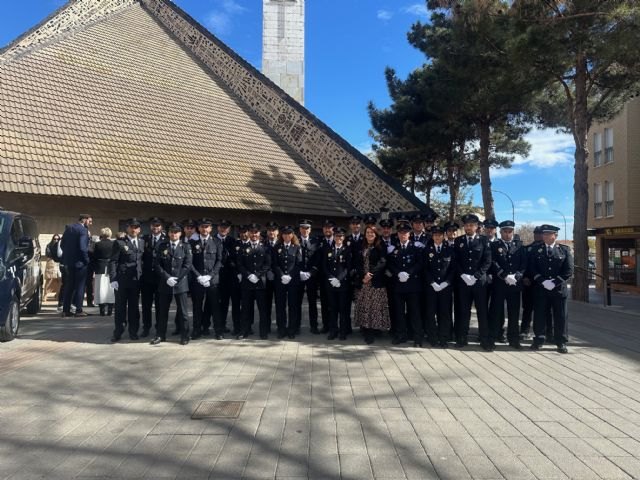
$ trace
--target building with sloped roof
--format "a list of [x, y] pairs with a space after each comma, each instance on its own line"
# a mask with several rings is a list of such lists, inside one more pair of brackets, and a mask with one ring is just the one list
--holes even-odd
[[82, 210], [94, 214], [94, 227], [121, 228], [125, 218], [159, 216], [168, 219], [195, 217], [229, 218], [236, 223], [272, 219], [286, 224], [305, 216], [318, 220], [379, 211], [383, 206], [393, 211], [411, 211], [423, 208], [423, 204], [315, 116], [169, 0], [72, 0], [37, 26], [0, 51], [0, 206], [36, 216], [43, 232], [58, 232]]

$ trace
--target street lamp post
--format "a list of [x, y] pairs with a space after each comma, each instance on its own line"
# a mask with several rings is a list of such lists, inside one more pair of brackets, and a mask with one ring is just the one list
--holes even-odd
[[515, 210], [514, 203], [510, 196], [505, 193], [504, 192], [493, 189], [492, 190], [493, 192], [502, 194], [503, 195], [507, 197], [511, 203], [512, 207], [512, 219], [515, 224]]
[[557, 210], [552, 210], [552, 212], [556, 213], [562, 216], [564, 221], [564, 239], [566, 243], [567, 237], [567, 227], [566, 218], [564, 214], [561, 211]]

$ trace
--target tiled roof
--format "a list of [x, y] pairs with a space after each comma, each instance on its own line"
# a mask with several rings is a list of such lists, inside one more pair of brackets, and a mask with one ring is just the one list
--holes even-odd
[[[166, 204], [339, 216], [368, 209], [392, 198], [391, 207], [415, 207], [404, 191], [395, 192], [376, 169], [350, 157], [348, 145], [325, 126], [290, 98], [285, 99], [303, 114], [304, 128], [296, 123], [283, 136], [280, 113], [276, 124], [261, 114], [266, 100], [247, 100], [234, 89], [232, 67], [224, 76], [199, 61], [188, 42], [201, 43], [186, 33], [173, 30], [162, 7], [178, 8], [161, 0], [153, 11], [132, 0], [74, 0], [55, 17], [22, 37], [0, 53], [0, 191], [139, 201]], [[269, 81], [256, 71], [247, 72], [261, 85]], [[371, 184], [379, 186], [379, 195], [371, 191]]]

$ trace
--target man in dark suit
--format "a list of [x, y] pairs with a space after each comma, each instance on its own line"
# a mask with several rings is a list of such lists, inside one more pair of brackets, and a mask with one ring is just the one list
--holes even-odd
[[[522, 283], [522, 319], [520, 329], [521, 337], [528, 338], [530, 334], [530, 331], [533, 318], [534, 306], [534, 288], [533, 275], [529, 270], [529, 257], [535, 252], [539, 246], [544, 244], [542, 231], [540, 226], [536, 226], [533, 231], [534, 237], [533, 242], [525, 247], [527, 258], [527, 268]], [[547, 336], [550, 336], [552, 329], [552, 319], [547, 328]]]
[[427, 245], [425, 252], [425, 276], [427, 305], [426, 322], [427, 337], [433, 347], [437, 345], [443, 348], [447, 348], [452, 326], [452, 296], [455, 272], [454, 248], [444, 242], [444, 228], [435, 225], [431, 230], [431, 239]]
[[222, 248], [222, 253], [221, 266], [219, 274], [220, 278], [219, 291], [220, 317], [220, 321], [225, 333], [232, 331], [227, 328], [227, 317], [230, 303], [233, 328], [233, 334], [237, 335], [241, 325], [240, 294], [239, 282], [236, 277], [238, 273], [235, 262], [236, 250], [239, 250], [239, 241], [230, 234], [232, 223], [228, 220], [222, 219], [218, 222], [216, 238], [220, 241]]
[[423, 347], [424, 330], [420, 316], [420, 297], [422, 289], [423, 249], [417, 246], [410, 239], [411, 226], [406, 221], [398, 224], [397, 229], [399, 242], [397, 248], [387, 257], [388, 267], [393, 279], [393, 289], [396, 324], [394, 328], [394, 338], [392, 342], [395, 345], [408, 341], [408, 323], [412, 324], [412, 331], [415, 347]]
[[257, 304], [259, 315], [259, 333], [261, 339], [268, 339], [269, 324], [266, 309], [266, 298], [265, 293], [267, 278], [267, 274], [271, 269], [271, 254], [267, 247], [260, 242], [260, 225], [254, 223], [249, 226], [249, 241], [247, 245], [242, 247], [237, 260], [237, 264], [241, 277], [242, 301], [242, 316], [243, 320], [242, 329], [237, 338], [248, 338], [253, 320], [253, 303]]
[[220, 309], [218, 288], [220, 279], [219, 274], [222, 263], [223, 247], [219, 240], [211, 235], [213, 222], [207, 218], [203, 218], [199, 223], [199, 239], [189, 241], [192, 254], [192, 262], [190, 280], [193, 309], [193, 339], [198, 339], [202, 335], [206, 336], [210, 334], [209, 329], [213, 320], [214, 333], [217, 340], [223, 339], [224, 327], [220, 320]]
[[455, 239], [454, 246], [458, 279], [457, 279], [459, 299], [459, 314], [455, 321], [456, 347], [461, 348], [467, 345], [467, 340], [469, 329], [472, 305], [475, 304], [478, 322], [480, 343], [483, 349], [490, 351], [495, 350], [495, 345], [490, 336], [488, 321], [488, 314], [486, 276], [491, 264], [491, 251], [486, 237], [477, 234], [479, 220], [477, 216], [473, 214], [463, 215], [462, 219], [464, 226], [465, 234]]
[[66, 226], [65, 230], [60, 243], [60, 247], [62, 251], [62, 263], [67, 271], [64, 287], [63, 316], [72, 316], [71, 309], [71, 304], [75, 305], [75, 317], [85, 317], [88, 315], [82, 310], [83, 297], [84, 297], [89, 261], [89, 243], [90, 241], [88, 229], [92, 224], [92, 216], [89, 214], [81, 214], [77, 223]]
[[111, 341], [115, 343], [120, 340], [123, 333], [125, 324], [128, 323], [129, 336], [131, 340], [138, 340], [139, 320], [139, 308], [140, 282], [142, 274], [142, 258], [145, 246], [144, 240], [139, 238], [141, 222], [134, 218], [127, 221], [127, 235], [122, 239], [114, 240], [112, 254], [110, 262], [110, 274], [111, 286], [116, 291], [115, 300], [115, 329]]
[[430, 237], [428, 233], [425, 228], [425, 221], [424, 217], [420, 214], [415, 214], [411, 219], [412, 230], [410, 235], [409, 240], [413, 242], [417, 247], [424, 248]]
[[300, 244], [302, 251], [302, 262], [300, 268], [300, 277], [299, 300], [298, 304], [299, 310], [298, 318], [302, 319], [302, 304], [305, 290], [307, 294], [309, 316], [310, 332], [314, 334], [319, 334], [317, 302], [318, 296], [319, 263], [320, 244], [318, 239], [310, 236], [312, 221], [304, 219], [299, 222]]
[[[169, 310], [173, 297], [180, 306], [180, 312], [187, 312], [187, 295], [189, 290], [188, 279], [192, 264], [191, 248], [189, 244], [181, 241], [182, 225], [173, 222], [168, 229], [168, 238], [163, 240], [157, 245], [153, 265], [154, 270], [158, 278], [158, 297], [159, 309], [157, 313], [156, 336], [151, 342], [152, 346], [166, 341], [166, 336]], [[189, 332], [188, 317], [183, 314], [181, 329], [181, 345], [189, 344]]]
[[350, 217], [349, 224], [350, 234], [346, 238], [345, 243], [346, 247], [351, 248], [353, 253], [362, 250], [362, 244], [364, 239], [361, 231], [362, 217], [357, 215]]
[[552, 316], [554, 339], [559, 353], [568, 353], [567, 345], [568, 340], [567, 325], [568, 312], [567, 307], [568, 290], [567, 283], [573, 275], [574, 264], [572, 253], [568, 246], [557, 243], [556, 241], [559, 228], [551, 225], [542, 225], [541, 229], [543, 233], [543, 244], [534, 249], [529, 257], [529, 269], [533, 275], [534, 289], [534, 339], [530, 349], [537, 350], [544, 344], [548, 320]]
[[[267, 317], [267, 322], [269, 326], [269, 334], [271, 331], [272, 315], [274, 295], [275, 293], [275, 286], [274, 275], [272, 271], [267, 271], [267, 281], [265, 291], [265, 297]], [[266, 237], [263, 243], [271, 255], [278, 242], [279, 228], [277, 222], [271, 221], [266, 224]]]
[[[329, 306], [327, 284], [326, 279], [326, 275], [324, 271], [324, 261], [319, 261], [318, 266], [320, 270], [318, 283], [319, 283], [321, 307], [322, 328], [320, 329], [320, 333], [329, 333]], [[323, 224], [323, 235], [320, 241], [320, 250], [319, 255], [321, 259], [324, 258], [325, 250], [330, 249], [334, 247], [334, 229], [336, 226], [334, 220], [326, 219]]]
[[142, 261], [141, 301], [142, 309], [142, 331], [140, 335], [141, 338], [146, 338], [149, 334], [152, 324], [152, 306], [155, 305], [156, 317], [156, 331], [157, 326], [159, 306], [157, 294], [158, 288], [158, 277], [153, 267], [154, 255], [156, 247], [167, 239], [167, 237], [163, 230], [163, 221], [157, 217], [152, 217], [149, 221], [150, 234], [143, 236], [145, 244]]
[[520, 343], [519, 332], [520, 300], [523, 276], [527, 265], [526, 252], [520, 241], [514, 240], [514, 229], [515, 225], [513, 221], [504, 221], [499, 224], [501, 239], [491, 243], [491, 250], [492, 266], [490, 270], [493, 279], [491, 287], [491, 297], [489, 310], [490, 334], [494, 341], [504, 338], [504, 309], [506, 301], [508, 318], [507, 337], [510, 346], [518, 350], [522, 348]]
[[346, 231], [338, 226], [334, 231], [334, 246], [323, 249], [323, 270], [325, 274], [325, 278], [329, 311], [329, 331], [328, 340], [332, 340], [339, 336], [339, 340], [345, 340], [349, 331], [349, 313], [351, 308], [350, 285], [352, 266], [352, 249], [344, 245]]
[[291, 339], [295, 338], [296, 333], [300, 328], [299, 306], [298, 302], [300, 298], [299, 291], [301, 281], [300, 274], [300, 267], [302, 263], [302, 250], [300, 245], [293, 241], [294, 231], [292, 226], [284, 226], [281, 230], [282, 240], [272, 251], [272, 270], [274, 274], [277, 331], [279, 340], [287, 336]]

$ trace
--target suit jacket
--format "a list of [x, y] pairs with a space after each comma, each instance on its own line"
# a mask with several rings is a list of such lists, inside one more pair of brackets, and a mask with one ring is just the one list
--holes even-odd
[[521, 282], [527, 267], [526, 250], [520, 241], [512, 241], [509, 249], [503, 240], [499, 240], [490, 243], [491, 249], [492, 266], [490, 271], [494, 278], [493, 283], [499, 282], [503, 283], [507, 275], [514, 274], [518, 282], [515, 286], [507, 286], [512, 289], [522, 289], [522, 284]]
[[115, 240], [113, 243], [112, 253], [110, 263], [110, 278], [112, 282], [117, 281], [120, 287], [133, 287], [138, 285], [142, 275], [142, 257], [145, 247], [145, 243], [142, 238], [138, 238], [138, 246], [136, 249], [127, 235], [123, 240]]
[[435, 282], [439, 284], [446, 281], [451, 287], [455, 278], [456, 268], [454, 254], [454, 248], [443, 242], [439, 254], [435, 244], [432, 239], [426, 246], [424, 261], [425, 263], [424, 275], [425, 281], [428, 286]]
[[[153, 235], [148, 235], [143, 236], [145, 243], [145, 248], [143, 253], [142, 262], [143, 267], [142, 279], [145, 283], [156, 284], [158, 281], [158, 277], [154, 269], [154, 258]], [[162, 232], [159, 239], [156, 244], [156, 250], [159, 244], [169, 240], [166, 233]]]
[[[168, 238], [156, 245], [156, 253], [153, 263], [154, 270], [158, 278], [158, 292], [165, 294], [180, 294], [189, 292], [189, 283], [188, 278], [192, 265], [192, 256], [190, 244], [178, 241], [174, 252], [172, 252], [171, 243]], [[174, 287], [170, 287], [166, 282], [171, 277], [177, 277], [177, 283]]]
[[94, 249], [94, 272], [97, 274], [109, 274], [109, 265], [113, 249], [113, 241], [109, 239], [103, 239], [96, 243]]
[[[573, 276], [574, 264], [573, 257], [571, 251], [567, 246], [557, 243], [553, 247], [551, 256], [547, 256], [547, 248], [546, 244], [542, 243], [533, 249], [528, 258], [529, 262], [529, 268], [533, 276], [533, 282], [546, 292], [564, 297], [568, 296], [567, 282]], [[553, 280], [555, 288], [549, 292], [541, 284], [546, 280]]]
[[353, 261], [355, 272], [354, 286], [360, 289], [363, 285], [363, 279], [366, 273], [370, 273], [373, 275], [371, 282], [372, 287], [377, 288], [384, 288], [386, 285], [386, 280], [385, 273], [387, 265], [387, 254], [385, 244], [381, 243], [380, 247], [372, 247], [369, 251], [369, 268], [365, 269], [364, 257], [367, 250], [363, 247], [355, 253]]
[[333, 238], [329, 241], [323, 236], [319, 238], [319, 248], [320, 250], [318, 254], [318, 263], [319, 273], [324, 279], [326, 276], [324, 268], [325, 265], [324, 258], [328, 249], [332, 249], [335, 245], [335, 241]]
[[276, 284], [281, 284], [281, 277], [284, 275], [289, 275], [292, 279], [288, 285], [296, 285], [300, 283], [300, 274], [302, 262], [302, 247], [299, 245], [295, 245], [291, 244], [287, 250], [284, 244], [278, 244], [272, 251], [272, 264], [271, 268], [274, 273]]
[[218, 237], [209, 236], [205, 247], [201, 237], [197, 240], [190, 240], [189, 244], [191, 248], [192, 259], [191, 272], [191, 281], [195, 283], [198, 276], [211, 276], [210, 284], [217, 285], [220, 281], [220, 270], [222, 266], [223, 246]]
[[222, 251], [221, 266], [219, 274], [221, 281], [229, 281], [237, 274], [236, 263], [236, 254], [240, 249], [240, 244], [239, 240], [235, 239], [231, 235], [227, 235], [222, 241], [217, 235], [216, 237], [222, 245]]
[[345, 245], [352, 249], [352, 254], [354, 258], [362, 250], [362, 246], [364, 242], [364, 233], [360, 233], [357, 240], [354, 238], [353, 234], [348, 235], [345, 240]]
[[350, 285], [352, 266], [352, 249], [344, 245], [336, 250], [335, 246], [331, 248], [327, 247], [323, 250], [323, 270], [325, 274], [325, 282], [330, 289], [336, 289], [329, 284], [329, 278], [337, 278], [341, 283], [339, 290], [348, 290]]
[[[417, 246], [410, 240], [405, 250], [399, 245], [388, 257], [389, 272], [392, 274], [393, 284], [395, 292], [403, 294], [414, 293], [420, 293], [422, 289], [422, 283], [421, 276], [423, 268], [423, 249]], [[409, 279], [405, 282], [400, 282], [398, 275], [401, 271], [409, 274]]]
[[491, 250], [486, 237], [478, 235], [475, 236], [470, 245], [467, 245], [467, 236], [463, 235], [456, 238], [454, 242], [454, 256], [457, 268], [457, 275], [468, 274], [474, 276], [480, 285], [485, 284], [487, 280], [486, 276], [488, 271], [491, 266]]
[[306, 242], [300, 237], [300, 241], [302, 260], [300, 267], [301, 271], [304, 271], [310, 273], [312, 278], [317, 276], [321, 267], [318, 263], [320, 259], [321, 247], [319, 239], [310, 236]]
[[426, 246], [426, 245], [431, 238], [430, 233], [426, 232], [426, 231], [421, 233], [420, 235], [416, 235], [413, 231], [410, 234], [410, 241], [415, 242], [419, 242]]
[[[267, 274], [271, 269], [271, 264], [272, 256], [270, 248], [258, 243], [255, 249], [249, 243], [242, 246], [238, 255], [237, 262], [238, 272], [242, 275], [241, 288], [249, 290], [258, 290], [266, 288]], [[248, 276], [252, 274], [256, 275], [260, 281], [254, 284], [248, 280]]]
[[89, 256], [89, 245], [90, 241], [88, 229], [82, 223], [76, 223], [66, 226], [61, 241], [60, 246], [62, 250], [62, 263], [69, 268], [78, 268], [87, 267], [90, 261]]

